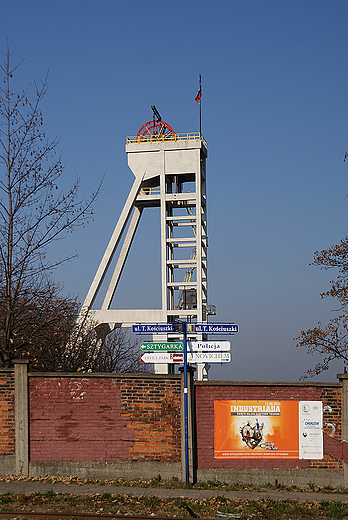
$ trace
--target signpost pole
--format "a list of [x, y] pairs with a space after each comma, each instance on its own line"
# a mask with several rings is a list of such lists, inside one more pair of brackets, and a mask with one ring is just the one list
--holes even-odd
[[183, 323], [184, 343], [184, 409], [185, 431], [185, 464], [186, 480], [186, 484], [189, 485], [189, 461], [188, 438], [188, 393], [187, 370], [187, 326], [186, 322]]
[[[187, 337], [188, 325], [186, 321], [174, 321], [173, 323], [159, 324], [138, 324], [132, 325], [132, 329], [133, 333], [140, 334], [152, 333], [153, 334], [165, 334], [177, 332], [183, 334], [184, 342], [145, 342], [141, 344], [142, 356], [142, 361], [146, 363], [160, 362], [161, 363], [168, 363], [168, 357], [173, 363], [178, 362], [182, 363], [182, 348], [183, 350], [184, 374], [184, 424], [185, 464], [186, 484], [189, 485], [189, 465], [188, 404], [188, 352]], [[222, 342], [200, 342], [196, 341], [193, 348], [189, 358], [191, 362], [197, 362], [208, 361], [221, 363], [230, 361], [230, 343], [226, 341]], [[238, 333], [239, 329], [238, 324], [220, 324], [197, 323], [189, 325], [189, 331], [201, 334], [233, 334]]]

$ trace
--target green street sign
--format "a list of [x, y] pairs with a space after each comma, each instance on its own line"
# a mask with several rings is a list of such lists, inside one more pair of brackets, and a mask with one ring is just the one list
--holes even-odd
[[140, 347], [142, 351], [183, 351], [183, 342], [142, 342]]

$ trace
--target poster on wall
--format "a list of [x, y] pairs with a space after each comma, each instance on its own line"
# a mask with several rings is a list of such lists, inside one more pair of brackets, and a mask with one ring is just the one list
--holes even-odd
[[299, 458], [308, 459], [319, 459], [323, 458], [323, 437], [322, 433], [323, 429], [322, 421], [323, 413], [321, 401], [301, 401], [299, 404], [299, 448], [300, 454]]
[[279, 459], [322, 458], [323, 449], [322, 430], [322, 411], [321, 402], [305, 401], [238, 400], [214, 401], [214, 457], [218, 459], [255, 459], [260, 458]]

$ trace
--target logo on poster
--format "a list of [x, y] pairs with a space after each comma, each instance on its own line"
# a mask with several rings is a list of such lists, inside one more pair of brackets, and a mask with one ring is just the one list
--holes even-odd
[[230, 410], [232, 415], [256, 415], [254, 414], [263, 415], [280, 415], [280, 404], [276, 405], [237, 405], [231, 405]]

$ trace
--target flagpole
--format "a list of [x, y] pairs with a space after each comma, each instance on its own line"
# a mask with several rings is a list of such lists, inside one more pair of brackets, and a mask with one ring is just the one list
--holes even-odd
[[202, 89], [201, 74], [199, 74], [199, 90], [197, 96], [195, 97], [195, 101], [199, 103], [199, 129], [200, 139], [201, 137], [202, 124], [201, 121], [201, 105]]
[[199, 101], [199, 124], [200, 138], [202, 133], [201, 124], [201, 100], [202, 96], [201, 79], [201, 73], [199, 76], [199, 90], [201, 93], [201, 95]]

